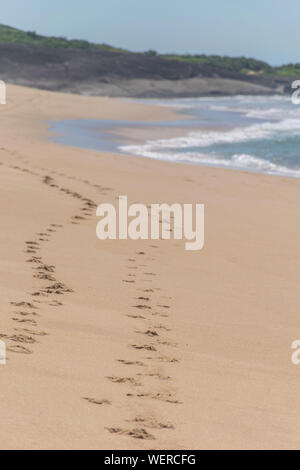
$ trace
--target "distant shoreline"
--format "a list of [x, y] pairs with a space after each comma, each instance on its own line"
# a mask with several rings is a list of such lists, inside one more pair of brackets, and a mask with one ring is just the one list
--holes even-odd
[[173, 98], [216, 96], [232, 96], [238, 94], [252, 95], [283, 94], [289, 92], [295, 76], [269, 74], [248, 74], [214, 65], [183, 61], [178, 59], [168, 59], [161, 56], [151, 56], [140, 53], [128, 53], [106, 50], [96, 50], [68, 49], [36, 46], [28, 44], [5, 43], [0, 42], [1, 71], [0, 79], [10, 84], [35, 88], [52, 91], [97, 96], [142, 98]]
[[102, 96], [118, 98], [187, 98], [210, 97], [219, 97], [241, 95], [251, 95], [255, 96], [272, 95], [289, 95], [282, 87], [271, 88], [255, 83], [233, 79], [205, 77], [192, 78], [177, 80], [121, 79], [115, 79], [110, 81], [96, 82], [87, 81], [79, 82], [66, 82], [62, 84], [47, 80], [31, 82], [22, 78], [12, 80], [8, 79], [7, 82], [11, 84], [49, 91], [60, 92], [90, 96]]

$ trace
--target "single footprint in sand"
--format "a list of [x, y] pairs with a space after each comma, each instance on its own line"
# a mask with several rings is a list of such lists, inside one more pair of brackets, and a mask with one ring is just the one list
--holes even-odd
[[148, 392], [150, 393], [140, 393], [135, 395], [133, 394], [127, 393], [127, 396], [132, 397], [136, 396], [138, 398], [150, 398], [156, 400], [162, 401], [167, 403], [176, 404], [183, 404], [173, 396], [172, 393], [159, 393], [161, 392], [154, 393]]
[[132, 377], [124, 377], [108, 376], [106, 378], [114, 383], [130, 384], [136, 386], [141, 386], [142, 384], [134, 378]]
[[144, 350], [153, 351], [157, 351], [155, 347], [151, 345], [143, 344], [145, 345], [138, 345], [135, 344], [131, 345], [131, 347], [137, 350]]
[[32, 309], [36, 309], [38, 308], [31, 303], [29, 302], [11, 302], [11, 306], [12, 305], [19, 307], [26, 307]]
[[22, 343], [33, 344], [37, 341], [31, 336], [25, 335], [20, 334], [18, 335], [13, 335], [9, 337], [10, 340], [15, 342]]
[[153, 337], [159, 336], [157, 332], [155, 330], [151, 330], [149, 329], [145, 331], [136, 331], [136, 333], [143, 334], [148, 336]]
[[47, 272], [54, 273], [55, 271], [55, 266], [43, 264], [44, 265], [36, 267], [37, 270], [41, 270]]
[[19, 312], [14, 312], [15, 314], [23, 316], [37, 316], [39, 315], [35, 312], [31, 312], [17, 311]]
[[47, 305], [54, 306], [62, 306], [63, 304], [62, 302], [55, 300], [52, 301], [48, 303], [50, 304]]
[[145, 363], [144, 363], [140, 361], [133, 361], [121, 359], [117, 359], [117, 361], [125, 365], [132, 365], [145, 366]]
[[145, 427], [149, 427], [155, 429], [175, 429], [174, 425], [169, 422], [163, 423], [153, 418], [136, 417], [132, 420], [128, 421], [130, 422], [137, 423], [144, 425]]
[[106, 428], [108, 432], [112, 433], [113, 434], [117, 434], [131, 437], [136, 439], [149, 440], [153, 440], [156, 438], [155, 437], [142, 428], [135, 428], [131, 430], [125, 430], [121, 428]]
[[18, 353], [28, 354], [32, 354], [32, 351], [31, 351], [27, 348], [23, 346], [19, 345], [12, 345], [14, 346], [9, 346], [7, 349], [7, 351]]
[[130, 318], [137, 319], [144, 319], [142, 320], [146, 319], [144, 316], [140, 315], [133, 315], [127, 314], [126, 316]]
[[40, 257], [33, 257], [29, 259], [26, 262], [41, 264], [42, 262], [42, 258]]
[[109, 400], [105, 399], [97, 399], [86, 397], [82, 397], [83, 400], [87, 401], [92, 404], [101, 405], [109, 405], [112, 403]]
[[49, 274], [43, 273], [39, 273], [35, 275], [34, 274], [34, 278], [36, 278], [42, 280], [46, 280], [54, 282], [56, 281], [55, 277]]
[[[165, 356], [160, 356], [155, 359], [161, 362], [174, 363], [178, 363], [180, 362], [179, 359], [175, 358], [173, 358]], [[151, 358], [147, 358], [151, 360], [153, 359]]]
[[164, 314], [159, 312], [153, 312], [152, 315], [154, 316], [158, 316], [164, 318], [168, 318], [169, 316], [168, 314]]
[[12, 320], [20, 323], [27, 323], [33, 325], [37, 325], [37, 322], [35, 320], [29, 319], [24, 319], [13, 317]]
[[24, 333], [28, 333], [29, 335], [38, 336], [47, 336], [48, 334], [47, 332], [41, 331], [32, 330], [24, 328], [14, 328], [14, 330], [20, 332]]

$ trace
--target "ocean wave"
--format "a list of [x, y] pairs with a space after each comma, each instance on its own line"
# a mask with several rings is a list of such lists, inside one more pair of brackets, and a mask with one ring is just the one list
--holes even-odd
[[[124, 146], [120, 148], [127, 153], [131, 153], [143, 157], [179, 163], [186, 163], [232, 169], [251, 171], [275, 175], [300, 178], [300, 169], [293, 169], [280, 165], [278, 165], [270, 161], [247, 154], [235, 154], [230, 157], [232, 158], [225, 159], [222, 155], [214, 154], [209, 154], [197, 152], [186, 152], [182, 153], [176, 152], [163, 152], [146, 150], [144, 146]], [[128, 147], [132, 151], [128, 151]]]
[[227, 131], [191, 132], [184, 136], [167, 139], [151, 140], [142, 145], [128, 145], [119, 147], [123, 151], [129, 153], [151, 152], [170, 149], [181, 149], [197, 147], [208, 147], [215, 144], [234, 143], [245, 142], [251, 140], [270, 139], [279, 132], [287, 132], [291, 135], [296, 134], [300, 131], [300, 119], [287, 119], [279, 122], [267, 122], [260, 124], [254, 124], [250, 126], [237, 128]]
[[125, 145], [118, 147], [121, 151], [126, 153], [155, 159], [159, 159], [171, 161], [207, 165], [256, 171], [270, 174], [283, 175], [293, 177], [300, 177], [300, 168], [290, 168], [280, 165], [268, 160], [244, 153], [235, 153], [230, 157], [226, 157], [213, 151], [210, 147], [216, 144], [232, 144], [263, 139], [271, 139], [275, 135], [277, 139], [282, 134], [286, 133], [290, 136], [295, 135], [299, 135], [300, 127], [300, 119], [287, 119], [279, 122], [266, 122], [242, 128], [237, 128], [227, 131], [191, 132], [186, 136], [167, 139], [152, 140], [140, 145]]
[[[201, 123], [199, 123], [199, 131], [190, 131], [187, 135], [166, 139], [150, 140], [140, 145], [123, 145], [118, 148], [123, 152], [154, 159], [160, 159], [177, 162], [182, 162], [248, 170], [272, 174], [296, 177], [300, 177], [300, 164], [295, 168], [297, 160], [297, 142], [300, 135], [300, 108], [291, 105], [290, 97], [274, 96], [262, 96], [254, 97], [240, 95], [233, 97], [200, 98], [176, 100], [171, 103], [195, 108], [194, 116], [206, 116], [206, 111], [214, 112], [213, 116], [209, 114], [209, 119], [216, 120], [216, 128], [212, 130], [200, 130]], [[224, 120], [218, 121], [218, 117], [226, 112], [236, 113], [253, 119], [257, 121], [249, 125], [236, 127], [236, 119], [232, 120], [233, 129], [227, 130], [222, 127]], [[277, 163], [284, 160], [287, 166]], [[228, 126], [232, 119], [228, 114]], [[156, 104], [162, 104], [162, 100], [158, 100]], [[165, 100], [165, 104], [170, 103], [170, 100]]]

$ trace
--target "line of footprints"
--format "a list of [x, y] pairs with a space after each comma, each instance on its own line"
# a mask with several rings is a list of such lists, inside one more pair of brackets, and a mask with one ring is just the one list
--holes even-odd
[[[53, 234], [64, 227], [60, 224], [51, 223], [48, 227], [36, 234], [33, 239], [25, 242], [25, 252], [28, 257], [25, 262], [32, 264], [33, 278], [41, 281], [41, 287], [37, 290], [28, 293], [26, 300], [19, 300], [11, 301], [11, 306], [13, 310], [10, 317], [15, 324], [11, 334], [0, 334], [0, 338], [5, 339], [8, 352], [27, 354], [32, 354], [32, 345], [38, 342], [38, 337], [47, 336], [48, 332], [38, 330], [38, 320], [42, 312], [43, 303], [53, 307], [59, 307], [63, 305], [61, 300], [62, 296], [72, 292], [72, 289], [56, 278], [55, 271], [55, 266], [46, 263], [41, 254], [43, 244], [50, 242]], [[22, 166], [16, 165], [9, 163], [7, 167], [13, 170], [39, 178], [39, 180], [50, 188], [58, 191], [63, 195], [79, 200], [81, 205], [77, 213], [71, 217], [69, 223], [74, 224], [79, 224], [86, 219], [93, 216], [97, 206], [95, 202], [89, 198], [85, 198], [79, 193], [58, 184], [53, 177], [45, 174], [46, 168], [35, 167], [39, 170], [34, 170], [25, 166], [27, 160], [16, 152], [1, 148], [0, 150], [5, 151], [10, 157], [10, 163], [12, 159], [22, 161]], [[47, 172], [70, 179], [79, 181], [84, 184], [98, 189], [101, 194], [105, 194], [112, 189], [91, 183], [90, 181], [56, 172], [56, 171]], [[0, 164], [5, 166], [5, 162], [0, 162]]]
[[[164, 365], [167, 364], [171, 367], [180, 360], [171, 354], [166, 354], [168, 350], [172, 351], [178, 345], [168, 340], [168, 334], [171, 330], [168, 326], [168, 319], [172, 310], [169, 297], [163, 295], [161, 288], [155, 286], [156, 274], [147, 267], [148, 256], [144, 251], [140, 251], [126, 261], [128, 271], [126, 278], [122, 280], [124, 286], [132, 289], [132, 303], [125, 314], [129, 319], [132, 330], [136, 336], [136, 342], [128, 344], [128, 348], [135, 352], [133, 360], [125, 357], [116, 360], [124, 366], [124, 376], [110, 376], [105, 378], [118, 386], [124, 387], [124, 393], [128, 400], [136, 399], [141, 400], [156, 400], [175, 405], [181, 404], [173, 391], [174, 379], [163, 371]], [[124, 427], [106, 427], [107, 431], [113, 434], [128, 436], [135, 439], [152, 440], [157, 438], [153, 433], [157, 431], [174, 429], [174, 425], [170, 422], [157, 418], [153, 409], [150, 414], [133, 416]], [[112, 405], [111, 400], [86, 397], [82, 398], [95, 405]], [[131, 365], [141, 370], [134, 375], [126, 375]], [[143, 379], [149, 382], [147, 386], [143, 386]], [[155, 250], [157, 246], [150, 247]]]
[[[159, 287], [153, 286], [157, 275], [147, 268], [147, 253], [140, 251], [126, 261], [128, 270], [127, 277], [122, 280], [123, 285], [132, 289], [132, 305], [128, 306], [129, 311], [125, 314], [131, 321], [133, 331], [137, 339], [133, 344], [128, 344], [128, 348], [136, 352], [136, 359], [118, 358], [118, 363], [122, 364], [126, 370], [132, 366], [136, 366], [141, 370], [134, 376], [111, 376], [105, 378], [118, 386], [127, 387], [125, 392], [127, 400], [138, 399], [158, 400], [175, 405], [181, 404], [171, 387], [175, 379], [162, 372], [164, 363], [170, 366], [180, 361], [171, 354], [165, 354], [166, 348], [176, 348], [176, 344], [168, 340], [168, 320], [171, 310], [171, 305], [159, 300], [166, 298]], [[72, 293], [72, 289], [56, 278], [55, 266], [46, 263], [41, 254], [42, 245], [51, 241], [51, 236], [64, 227], [60, 224], [52, 223], [47, 227], [35, 235], [34, 239], [25, 242], [25, 252], [28, 256], [26, 261], [32, 265], [33, 278], [41, 281], [41, 288], [28, 294], [29, 298], [10, 302], [13, 309], [11, 320], [15, 323], [12, 334], [0, 334], [0, 338], [5, 338], [7, 345], [7, 350], [14, 353], [31, 354], [33, 344], [37, 342], [38, 338], [49, 334], [38, 329], [38, 319], [42, 312], [43, 304], [58, 308], [63, 305], [61, 300], [63, 295]], [[73, 216], [69, 222], [75, 225], [94, 215], [96, 204], [93, 200], [84, 197], [79, 193], [58, 184], [53, 176], [62, 177], [79, 182], [97, 189], [102, 195], [106, 195], [112, 188], [92, 183], [87, 180], [44, 168], [38, 167], [38, 171], [23, 166], [30, 163], [23, 157], [16, 152], [1, 148], [12, 157], [22, 162], [22, 166], [9, 164], [8, 168], [38, 177], [45, 185], [67, 196], [78, 199], [81, 204], [79, 212]], [[154, 440], [153, 430], [171, 430], [175, 428], [173, 424], [154, 417], [152, 412], [151, 416], [134, 416], [125, 427], [106, 427], [107, 431], [113, 434], [128, 436], [137, 439]], [[112, 405], [110, 400], [103, 398], [82, 397], [82, 399], [93, 405]], [[144, 389], [143, 377], [151, 381], [151, 389]], [[147, 341], [142, 341], [142, 337], [146, 337]], [[155, 250], [157, 246], [150, 247]]]

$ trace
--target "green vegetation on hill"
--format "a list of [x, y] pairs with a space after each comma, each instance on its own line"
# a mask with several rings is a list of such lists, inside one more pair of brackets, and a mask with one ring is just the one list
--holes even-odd
[[290, 64], [284, 65], [280, 67], [276, 67], [275, 69], [276, 75], [280, 76], [284, 76], [300, 78], [300, 63], [296, 63], [298, 64]]
[[275, 76], [279, 76], [300, 77], [300, 64], [289, 64], [277, 67], [272, 67], [266, 62], [250, 58], [242, 57], [234, 57], [211, 55], [184, 55], [168, 54], [163, 56], [167, 59], [184, 61], [187, 62], [216, 67], [248, 75], [258, 75], [267, 76], [271, 75]]
[[193, 62], [198, 64], [222, 68], [233, 72], [246, 73], [252, 72], [255, 73], [267, 73], [272, 70], [271, 66], [265, 62], [254, 59], [242, 57], [238, 57], [234, 58], [226, 56], [210, 55], [209, 56], [204, 54], [200, 55], [172, 55], [168, 54], [163, 56], [168, 59], [179, 60], [187, 62]]
[[212, 55], [186, 55], [168, 54], [163, 56], [164, 58], [172, 60], [177, 60], [220, 68], [248, 75], [258, 75], [267, 76], [271, 75], [276, 76], [282, 76], [299, 77], [300, 73], [300, 64], [290, 64], [277, 67], [273, 67], [266, 62], [250, 58], [242, 57], [235, 57]]
[[[195, 63], [200, 65], [209, 66], [247, 75], [271, 76], [284, 77], [300, 77], [300, 64], [289, 64], [278, 67], [273, 67], [266, 62], [250, 58], [242, 57], [235, 57], [212, 55], [191, 55], [187, 54], [183, 55], [175, 54], [159, 54], [154, 50], [150, 50], [143, 53], [150, 57], [160, 57], [169, 60], [175, 60], [190, 63]], [[23, 31], [19, 29], [0, 24], [0, 43], [7, 43], [26, 44], [36, 46], [41, 46], [55, 48], [91, 50], [103, 50], [115, 52], [131, 53], [128, 50], [114, 47], [107, 44], [96, 44], [85, 40], [75, 39], [70, 40], [64, 37], [50, 37], [40, 35], [33, 31]]]
[[55, 48], [64, 48], [92, 50], [103, 50], [123, 52], [129, 52], [106, 44], [97, 44], [84, 40], [75, 39], [69, 40], [63, 37], [49, 37], [40, 35], [33, 31], [26, 32], [18, 29], [3, 25], [0, 25], [0, 43], [8, 43], [25, 44], [37, 46], [41, 46]]

